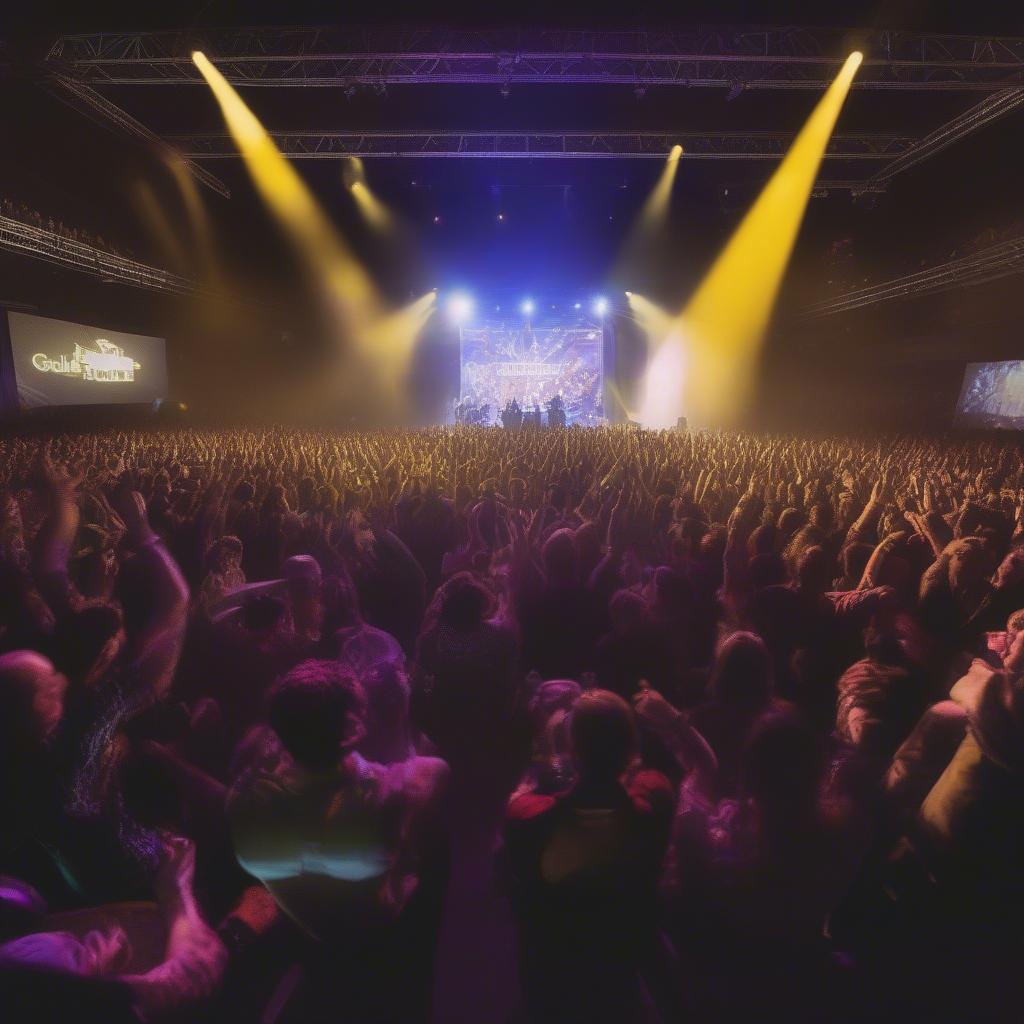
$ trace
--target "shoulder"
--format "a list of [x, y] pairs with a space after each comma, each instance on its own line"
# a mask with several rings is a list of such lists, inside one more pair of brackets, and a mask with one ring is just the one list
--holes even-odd
[[407, 797], [417, 801], [428, 801], [439, 795], [447, 786], [451, 770], [442, 758], [426, 756], [414, 756], [406, 761], [383, 769], [386, 773], [385, 785], [392, 790], [400, 790]]

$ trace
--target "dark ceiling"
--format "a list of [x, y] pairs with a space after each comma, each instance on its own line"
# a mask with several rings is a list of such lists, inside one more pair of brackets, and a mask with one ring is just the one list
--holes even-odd
[[[629, 225], [660, 169], [658, 161], [600, 160], [380, 160], [367, 163], [369, 181], [409, 225], [400, 252], [375, 245], [367, 238], [340, 183], [339, 163], [303, 162], [302, 174], [395, 296], [454, 282], [486, 291], [583, 292], [604, 286]], [[494, 13], [492, 5], [431, 4], [241, 3], [209, 0], [174, 4], [30, 4], [5, 26], [6, 57], [19, 73], [3, 82], [6, 143], [0, 155], [0, 189], [67, 220], [129, 240], [140, 251], [159, 258], [129, 198], [139, 181], [146, 181], [180, 220], [172, 186], [159, 163], [139, 145], [103, 131], [44, 92], [33, 79], [34, 62], [58, 33], [104, 29], [195, 29], [211, 26], [330, 23], [342, 6], [363, 23], [415, 21], [467, 25], [634, 27], [666, 24], [665, 4], [541, 3], [524, 0]], [[390, 87], [385, 97], [365, 88], [349, 99], [341, 89], [248, 89], [244, 96], [268, 128], [468, 129], [796, 130], [813, 105], [813, 93], [748, 91], [729, 103], [722, 91], [653, 87], [640, 100], [620, 86], [517, 86], [506, 99], [490, 86]], [[974, 233], [1024, 216], [1020, 185], [1023, 111], [1018, 110], [895, 179], [887, 193], [866, 204], [839, 192], [811, 202], [792, 268], [791, 290], [800, 297], [821, 284], [826, 253], [837, 239], [849, 239], [859, 267], [877, 278], [953, 249]], [[671, 246], [639, 285], [668, 304], [680, 304], [774, 163], [684, 162], [673, 195]], [[693, 3], [673, 5], [672, 23], [806, 24], [964, 33], [1024, 34], [1024, 18], [1011, 4], [909, 2], [847, 3]], [[250, 283], [287, 279], [293, 272], [285, 248], [236, 160], [207, 165], [233, 189], [230, 200], [202, 191], [225, 259]], [[969, 93], [862, 92], [851, 93], [837, 130], [925, 133], [979, 100]], [[222, 129], [212, 95], [205, 88], [122, 87], [109, 90], [111, 98], [160, 134]], [[829, 176], [861, 176], [865, 169], [829, 165]]]

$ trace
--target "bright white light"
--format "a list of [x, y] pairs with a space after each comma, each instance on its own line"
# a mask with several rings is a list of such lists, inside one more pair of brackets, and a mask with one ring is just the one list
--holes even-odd
[[608, 300], [604, 297], [600, 297], [595, 300], [593, 309], [596, 316], [603, 317], [608, 312], [609, 306]]
[[581, 309], [581, 303], [577, 301], [574, 305], [574, 309], [579, 310]]
[[650, 429], [666, 429], [674, 427], [679, 416], [686, 414], [682, 404], [687, 372], [687, 357], [683, 335], [674, 333], [664, 340], [650, 359], [644, 376], [642, 402], [636, 418], [642, 425]]
[[520, 308], [521, 312], [524, 316], [529, 316], [533, 314], [535, 310], [535, 302], [531, 299], [525, 299], [522, 303]]
[[447, 311], [451, 320], [456, 323], [463, 323], [472, 316], [475, 306], [472, 297], [465, 293], [458, 292], [451, 295], [447, 301]]

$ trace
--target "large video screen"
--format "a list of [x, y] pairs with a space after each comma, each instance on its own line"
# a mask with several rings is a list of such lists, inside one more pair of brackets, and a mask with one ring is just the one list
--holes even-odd
[[8, 311], [8, 319], [19, 402], [24, 407], [63, 405], [149, 403], [166, 397], [167, 387], [164, 339], [125, 333], [21, 313]]
[[1024, 430], [1024, 361], [1001, 361], [985, 363], [971, 363], [967, 365], [957, 407], [956, 420], [957, 425], [967, 427]]
[[494, 320], [461, 328], [461, 374], [460, 399], [463, 405], [478, 411], [477, 422], [497, 423], [504, 408], [514, 399], [525, 414], [539, 409], [546, 414], [550, 402], [557, 396], [561, 398], [568, 424], [593, 425], [603, 422], [603, 328], [598, 324], [576, 321], [554, 320], [532, 324], [521, 320]]

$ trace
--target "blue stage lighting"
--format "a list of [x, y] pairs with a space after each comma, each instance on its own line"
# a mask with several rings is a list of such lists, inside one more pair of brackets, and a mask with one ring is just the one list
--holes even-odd
[[594, 314], [599, 317], [603, 317], [608, 312], [609, 306], [608, 300], [603, 297], [598, 297], [595, 301], [593, 306]]
[[582, 305], [579, 301], [574, 304], [574, 309], [576, 310], [580, 310]]
[[522, 303], [520, 308], [521, 312], [524, 316], [531, 316], [535, 311], [535, 302], [531, 299], [525, 299]]
[[447, 303], [447, 311], [451, 320], [456, 323], [463, 323], [472, 317], [475, 306], [472, 297], [463, 292], [456, 292], [449, 296]]

